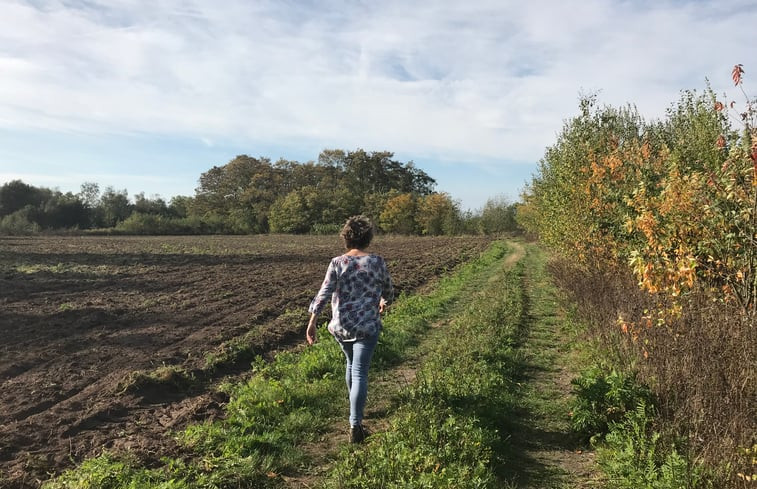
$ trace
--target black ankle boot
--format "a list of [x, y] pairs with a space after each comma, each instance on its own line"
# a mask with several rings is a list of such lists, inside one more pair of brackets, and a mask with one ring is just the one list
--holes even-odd
[[350, 443], [362, 443], [365, 438], [365, 431], [362, 425], [358, 425], [350, 427]]

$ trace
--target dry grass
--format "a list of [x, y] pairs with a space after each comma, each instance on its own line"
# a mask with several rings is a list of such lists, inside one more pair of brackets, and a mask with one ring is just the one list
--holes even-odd
[[578, 305], [580, 315], [589, 322], [591, 334], [625, 367], [635, 369], [653, 389], [658, 399], [664, 430], [670, 434], [681, 436], [688, 441], [689, 456], [719, 470], [726, 470], [728, 479], [738, 488], [742, 482], [734, 475], [739, 472], [751, 473], [750, 462], [743, 449], [754, 445], [757, 435], [757, 421], [755, 381], [757, 358], [757, 343], [755, 339], [755, 318], [746, 316], [740, 309], [715, 301], [703, 291], [697, 291], [681, 299], [682, 310], [679, 317], [658, 324], [656, 311], [670, 309], [671, 305], [659, 297], [640, 290], [630, 273], [617, 270], [579, 269], [566, 261], [555, 261], [550, 266], [553, 276]]

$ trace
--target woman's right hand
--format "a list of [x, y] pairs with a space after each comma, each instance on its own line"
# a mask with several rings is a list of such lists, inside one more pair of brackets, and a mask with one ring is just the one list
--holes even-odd
[[306, 338], [308, 345], [312, 345], [317, 342], [316, 329], [315, 321], [311, 320], [308, 325], [306, 333]]

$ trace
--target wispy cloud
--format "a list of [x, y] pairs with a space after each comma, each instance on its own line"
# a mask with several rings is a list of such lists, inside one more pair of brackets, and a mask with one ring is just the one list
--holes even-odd
[[682, 89], [702, 88], [707, 76], [719, 92], [726, 89], [730, 67], [738, 61], [757, 71], [753, 53], [757, 9], [751, 1], [714, 2], [673, 0], [632, 2], [608, 0], [518, 2], [501, 0], [412, 2], [260, 1], [114, 0], [4, 1], [0, 41], [0, 130], [37, 129], [105, 134], [141, 133], [191, 137], [212, 144], [225, 139], [241, 144], [320, 149], [326, 147], [384, 149], [441, 160], [480, 165], [537, 160], [563, 123], [576, 109], [579, 91], [600, 91], [600, 100], [614, 104], [634, 103], [648, 116], [661, 115]]

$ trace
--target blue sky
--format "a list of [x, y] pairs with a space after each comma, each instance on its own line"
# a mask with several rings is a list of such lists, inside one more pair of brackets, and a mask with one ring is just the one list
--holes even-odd
[[437, 190], [448, 192], [466, 208], [480, 208], [488, 198], [504, 194], [514, 201], [548, 146], [554, 143], [564, 121], [577, 113], [578, 94], [598, 92], [599, 102], [614, 105], [633, 103], [646, 118], [661, 117], [683, 89], [703, 89], [708, 78], [716, 92], [737, 98], [729, 77], [735, 63], [744, 63], [746, 88], [757, 87], [757, 1], [687, 1], [549, 0], [526, 2], [499, 0], [372, 1], [138, 0], [0, 0], [0, 183], [19, 178], [30, 184], [76, 192], [85, 180], [146, 195], [193, 195], [199, 174], [240, 154], [310, 161], [326, 148], [390, 150], [399, 161], [413, 162], [438, 181]]

